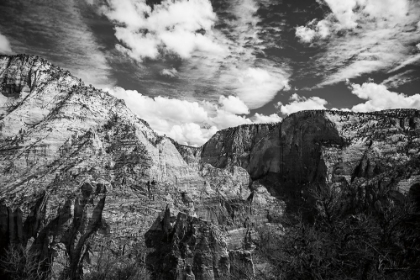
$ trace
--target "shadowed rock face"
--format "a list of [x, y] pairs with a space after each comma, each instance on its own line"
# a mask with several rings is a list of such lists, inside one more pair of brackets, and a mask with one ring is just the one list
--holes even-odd
[[[77, 279], [81, 277], [81, 264], [87, 272], [91, 266], [83, 261], [85, 256], [94, 261], [101, 241], [105, 238], [111, 242], [107, 246], [117, 253], [122, 247], [130, 248], [137, 242], [144, 242], [144, 233], [154, 252], [147, 261], [157, 277], [177, 277], [176, 273], [182, 273], [188, 279], [223, 279], [218, 276], [236, 272], [231, 267], [251, 268], [252, 258], [244, 239], [252, 240], [253, 228], [265, 223], [277, 223], [284, 211], [286, 203], [290, 209], [309, 202], [307, 193], [311, 185], [351, 185], [368, 197], [370, 184], [389, 185], [415, 196], [420, 177], [419, 166], [415, 164], [420, 154], [420, 114], [418, 110], [391, 110], [373, 113], [360, 113], [325, 111], [307, 111], [294, 114], [277, 124], [246, 125], [219, 131], [202, 147], [196, 148], [180, 145], [168, 138], [157, 135], [146, 123], [131, 112], [121, 100], [85, 84], [78, 78], [38, 57], [20, 55], [16, 56], [0, 56], [0, 93], [5, 101], [0, 108], [0, 250], [12, 243], [20, 243], [34, 248], [43, 256], [50, 256], [55, 280], [65, 274]], [[160, 231], [156, 229], [156, 218], [168, 205], [172, 213]], [[179, 227], [198, 232], [201, 242], [192, 242]], [[185, 244], [194, 244], [193, 259], [180, 255]], [[164, 274], [157, 274], [152, 262], [162, 266]], [[156, 245], [162, 234], [166, 239], [162, 246]], [[187, 260], [191, 265], [180, 268], [180, 263]], [[210, 240], [219, 244], [216, 251], [212, 247]]]
[[301, 196], [307, 185], [344, 182], [350, 184], [356, 181], [372, 179], [384, 173], [395, 166], [403, 164], [420, 155], [420, 112], [416, 110], [389, 110], [381, 112], [361, 113], [330, 111], [304, 111], [291, 115], [278, 124], [247, 125], [220, 131], [203, 146], [202, 153], [202, 161], [220, 168], [225, 168], [229, 166], [240, 166], [247, 170], [253, 180], [260, 180], [275, 194], [290, 202]]
[[202, 280], [229, 279], [230, 275], [238, 274], [238, 269], [245, 270], [248, 276], [254, 276], [254, 268], [250, 251], [242, 250], [228, 250], [228, 240], [225, 234], [215, 225], [206, 221], [180, 213], [176, 217], [171, 215], [168, 207], [165, 212], [157, 218], [150, 230], [145, 234], [147, 247], [155, 249], [154, 251], [148, 254], [146, 261], [153, 274], [153, 278], [159, 280], [176, 280], [191, 279]]
[[[91, 245], [91, 236], [102, 226], [102, 212], [105, 204], [106, 192], [106, 188], [104, 185], [85, 182], [77, 193], [74, 198], [68, 198], [62, 207], [58, 209], [57, 213], [48, 213], [46, 205], [50, 202], [48, 194], [46, 193], [38, 199], [24, 222], [22, 218], [22, 211], [18, 208], [15, 210], [3, 204], [0, 205], [0, 220], [1, 230], [0, 234], [1, 246], [0, 250], [4, 250], [9, 244], [22, 245], [36, 253], [39, 260], [47, 260], [52, 269], [52, 275], [54, 279], [81, 279], [82, 273], [83, 263], [86, 257], [86, 253], [89, 249]], [[99, 191], [93, 192], [95, 186]]]

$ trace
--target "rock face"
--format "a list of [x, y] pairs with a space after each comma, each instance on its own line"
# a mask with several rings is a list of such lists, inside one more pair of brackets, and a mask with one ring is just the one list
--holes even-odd
[[77, 279], [81, 277], [85, 257], [91, 245], [91, 237], [102, 225], [102, 214], [105, 203], [106, 195], [106, 186], [102, 184], [85, 182], [77, 193], [72, 197], [68, 197], [62, 206], [53, 215], [47, 215], [47, 203], [49, 199], [49, 194], [45, 193], [37, 200], [25, 220], [22, 219], [23, 213], [19, 208], [15, 209], [8, 207], [4, 204], [0, 205], [1, 245], [1, 250], [3, 250], [10, 244], [16, 244], [29, 245], [31, 250], [35, 252], [39, 260], [49, 259], [53, 255], [58, 256], [53, 264], [51, 271], [54, 279]]
[[228, 241], [225, 234], [216, 225], [198, 218], [189, 216], [183, 213], [178, 213], [177, 217], [171, 215], [168, 207], [162, 216], [160, 215], [145, 236], [147, 246], [156, 250], [149, 254], [146, 261], [153, 274], [154, 279], [162, 280], [171, 279], [181, 280], [186, 279], [206, 280], [221, 279], [230, 279], [231, 275], [240, 274], [239, 270], [246, 273], [249, 277], [254, 275], [254, 270], [251, 256], [251, 252], [243, 250], [228, 250]]
[[[118, 254], [130, 254], [130, 248], [137, 243], [143, 243], [145, 233], [148, 247], [148, 266], [156, 279], [221, 279], [245, 271], [252, 274], [254, 263], [252, 256], [254, 229], [263, 224], [276, 224], [286, 208], [291, 209], [307, 202], [309, 185], [351, 185], [369, 197], [368, 185], [391, 184], [404, 193], [418, 195], [420, 168], [415, 163], [420, 155], [420, 110], [393, 110], [370, 113], [359, 113], [328, 111], [308, 111], [296, 113], [275, 124], [246, 125], [217, 132], [203, 147], [196, 148], [180, 145], [168, 138], [157, 135], [146, 123], [131, 112], [124, 103], [105, 92], [86, 85], [78, 78], [38, 57], [19, 55], [0, 57], [0, 256], [9, 244], [23, 244], [40, 253], [40, 258], [48, 257], [52, 266], [53, 279], [63, 278], [80, 279], [83, 272], [88, 272], [100, 249], [101, 240], [110, 240], [106, 246]], [[167, 206], [171, 214], [161, 213]]]
[[[292, 115], [284, 119], [283, 123], [262, 125], [246, 125], [217, 132], [215, 136], [203, 146], [202, 155], [202, 161], [223, 169], [229, 166], [240, 166], [247, 170], [253, 180], [257, 180], [269, 187], [270, 191], [288, 201], [301, 196], [306, 186], [311, 184], [340, 183], [352, 184], [358, 182], [363, 182], [384, 176], [384, 173], [399, 165], [407, 164], [411, 160], [420, 156], [420, 112], [416, 110], [389, 110], [373, 113], [358, 113], [334, 111], [303, 111]], [[417, 176], [417, 168], [408, 177]]]
[[[175, 214], [180, 211], [191, 215], [204, 217], [215, 223], [234, 229], [247, 218], [246, 213], [238, 214], [234, 206], [245, 203], [251, 192], [249, 187], [252, 183], [249, 174], [240, 166], [223, 169], [201, 164], [201, 149], [179, 145], [172, 140], [158, 135], [147, 124], [132, 113], [123, 102], [102, 91], [86, 85], [78, 78], [38, 57], [18, 55], [16, 56], [0, 56], [0, 192], [1, 209], [0, 218], [1, 250], [12, 242], [34, 247], [38, 243], [45, 245], [45, 253], [51, 261], [55, 278], [71, 274], [72, 279], [80, 279], [80, 264], [84, 263], [84, 271], [89, 271], [87, 260], [94, 260], [102, 239], [110, 240], [109, 248], [116, 252], [128, 253], [133, 244], [144, 242], [143, 236], [153, 223], [160, 212], [168, 205]], [[83, 239], [78, 238], [88, 227], [77, 230], [77, 243], [59, 237], [78, 216], [91, 217], [96, 205], [100, 205], [100, 221], [95, 220], [92, 232]], [[100, 203], [94, 198], [89, 198], [87, 204], [80, 205], [87, 185], [94, 190], [92, 196], [102, 195], [101, 186], [105, 186], [104, 201]], [[272, 207], [283, 207], [266, 192], [267, 200], [275, 202]], [[64, 224], [59, 226], [49, 224], [62, 219]], [[39, 240], [41, 231], [44, 235], [44, 241]]]

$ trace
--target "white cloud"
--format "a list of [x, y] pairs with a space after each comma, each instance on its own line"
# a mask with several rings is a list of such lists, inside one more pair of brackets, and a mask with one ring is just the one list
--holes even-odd
[[281, 72], [281, 70], [265, 65], [266, 69], [257, 67], [256, 68], [250, 67], [242, 69], [234, 68], [230, 68], [218, 78], [222, 81], [223, 85], [224, 84], [230, 87], [243, 102], [251, 109], [259, 108], [271, 101], [281, 89], [289, 89], [287, 74]]
[[222, 129], [230, 127], [233, 127], [244, 124], [249, 124], [253, 122], [249, 119], [243, 116], [236, 115], [226, 111], [219, 109], [216, 110], [216, 115], [212, 118], [210, 118], [210, 123], [215, 124], [218, 129]]
[[319, 21], [313, 20], [306, 26], [300, 26], [296, 28], [295, 36], [299, 38], [301, 42], [308, 43], [310, 43], [314, 41], [314, 39], [324, 39], [328, 37], [331, 33], [331, 32], [334, 28], [332, 23], [328, 18]]
[[165, 76], [173, 78], [177, 76], [178, 72], [175, 68], [171, 68], [173, 69], [164, 69], [160, 71], [160, 74], [163, 76]]
[[226, 96], [220, 96], [219, 100], [219, 104], [223, 105], [222, 106], [222, 109], [228, 112], [230, 112], [234, 114], [249, 114], [249, 110], [248, 108], [242, 100], [236, 97], [232, 96], [224, 97]]
[[364, 20], [368, 17], [371, 19], [384, 19], [390, 21], [397, 21], [406, 16], [409, 10], [409, 0], [331, 0], [325, 0], [332, 12], [338, 22], [337, 29], [354, 29]]
[[387, 72], [390, 73], [391, 73], [399, 70], [406, 66], [414, 64], [417, 64], [417, 62], [420, 62], [420, 53], [413, 55], [408, 57], [403, 61], [399, 63], [399, 65]]
[[267, 116], [257, 113], [253, 116], [253, 118], [252, 119], [254, 123], [274, 123], [281, 122], [282, 120], [282, 119], [279, 115], [275, 114], [270, 114], [272, 115]]
[[[368, 73], [393, 68], [402, 61], [407, 65], [418, 60], [410, 55], [411, 46], [420, 40], [420, 32], [415, 30], [420, 14], [420, 4], [415, 1], [403, 0], [323, 0], [331, 11], [322, 21], [313, 20], [305, 26], [299, 27], [304, 33], [296, 32], [296, 36], [303, 42], [315, 42], [325, 47], [326, 51], [316, 57], [314, 62], [315, 66], [313, 72], [320, 72], [325, 73], [325, 79], [317, 87], [336, 83]], [[306, 41], [301, 37], [309, 33]]]
[[[159, 75], [170, 77], [175, 76], [179, 82], [176, 87], [176, 92], [182, 92], [184, 97], [192, 96], [216, 102], [220, 95], [231, 95], [238, 96], [251, 110], [260, 107], [271, 101], [278, 91], [288, 89], [288, 66], [256, 56], [263, 51], [264, 45], [260, 36], [263, 32], [257, 12], [261, 4], [255, 0], [233, 0], [226, 4], [225, 15], [218, 19], [209, 0], [181, 0], [177, 1], [165, 0], [152, 8], [146, 4], [145, 0], [129, 0], [125, 1], [109, 0], [106, 6], [101, 6], [100, 11], [115, 23], [115, 36], [121, 41], [116, 47], [119, 51], [138, 61], [148, 58], [165, 62], [167, 58], [176, 55], [182, 59], [182, 64], [177, 66], [177, 73], [162, 70]], [[217, 29], [213, 28], [216, 21], [221, 27]], [[138, 76], [142, 76], [144, 71], [139, 71]], [[144, 75], [148, 80], [150, 76]], [[163, 87], [167, 85], [157, 85]]]
[[326, 100], [318, 97], [309, 97], [311, 98], [302, 97], [295, 93], [290, 98], [291, 102], [285, 105], [280, 102], [277, 105], [277, 106], [282, 114], [289, 115], [296, 112], [304, 110], [326, 109], [325, 105], [328, 103]]
[[[102, 13], [117, 24], [115, 35], [122, 43], [116, 48], [136, 60], [141, 61], [145, 58], [157, 59], [160, 54], [167, 52], [174, 53], [185, 59], [190, 58], [195, 51], [222, 53], [226, 51], [223, 47], [215, 42], [211, 29], [217, 18], [216, 14], [213, 11], [211, 3], [207, 0], [185, 0], [175, 1], [165, 0], [152, 8], [143, 0], [129, 0], [125, 1], [109, 0], [107, 6], [102, 6], [100, 10]], [[203, 29], [205, 32], [198, 32]]]
[[0, 33], [0, 53], [5, 54], [11, 54], [13, 53], [11, 47], [10, 43], [6, 36], [5, 36]]
[[316, 35], [316, 31], [312, 29], [305, 26], [300, 26], [296, 28], [296, 32], [295, 35], [303, 42], [307, 43], [312, 42]]
[[213, 104], [209, 102], [194, 102], [164, 97], [151, 98], [132, 90], [125, 90], [119, 87], [108, 90], [111, 94], [118, 98], [125, 100], [128, 107], [141, 118], [147, 121], [154, 130], [161, 135], [164, 134], [183, 144], [199, 146], [205, 143], [218, 130], [243, 124], [277, 121], [279, 120], [278, 116], [266, 116], [258, 114], [251, 118], [238, 115], [239, 114], [248, 114], [249, 110], [246, 106], [239, 98], [231, 96], [226, 97], [220, 96], [218, 104]]
[[174, 139], [179, 143], [195, 145], [201, 145], [207, 141], [212, 136], [217, 132], [217, 127], [213, 126], [209, 128], [203, 128], [199, 125], [195, 123], [188, 123], [184, 124], [180, 124], [174, 125], [171, 129], [166, 135]]
[[388, 90], [385, 85], [377, 84], [371, 82], [360, 85], [356, 84], [350, 84], [352, 93], [362, 99], [367, 100], [366, 102], [354, 106], [352, 110], [356, 112], [365, 112], [382, 110], [386, 109], [403, 108], [420, 108], [420, 94], [416, 94], [412, 96], [406, 96], [405, 94], [393, 92]]

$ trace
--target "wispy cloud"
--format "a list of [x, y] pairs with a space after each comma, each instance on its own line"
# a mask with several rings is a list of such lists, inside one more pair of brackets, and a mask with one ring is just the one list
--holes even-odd
[[419, 53], [406, 57], [403, 61], [399, 63], [399, 65], [389, 71], [389, 73], [395, 72], [409, 65], [416, 65], [420, 64], [420, 53]]
[[388, 88], [397, 88], [402, 85], [419, 79], [418, 74], [413, 70], [408, 70], [394, 75], [393, 75], [383, 81], [381, 84], [385, 85]]
[[219, 80], [228, 87], [231, 87], [233, 92], [245, 102], [249, 108], [254, 109], [262, 106], [269, 102], [275, 97], [279, 90], [285, 89], [289, 89], [287, 75], [279, 69], [267, 64], [265, 68], [253, 67], [247, 67], [244, 69], [233, 67], [229, 68], [221, 73]]
[[[238, 1], [232, 0], [224, 3], [223, 11], [215, 11], [209, 0], [175, 1], [165, 0], [151, 8], [144, 0], [131, 0], [123, 1], [109, 0], [106, 5], [99, 6], [98, 10], [115, 23], [115, 36], [120, 42], [116, 47], [121, 53], [125, 54], [140, 63], [144, 63], [148, 60], [159, 61], [177, 61], [177, 63], [160, 71], [158, 75], [177, 79], [177, 94], [190, 99], [204, 99], [216, 102], [221, 94], [238, 96], [250, 109], [259, 108], [272, 100], [279, 91], [288, 88], [288, 69], [285, 65], [266, 59], [262, 57], [264, 45], [260, 35], [263, 31], [259, 24], [261, 20], [256, 14], [261, 4], [255, 0]], [[219, 18], [216, 13], [224, 13]], [[156, 87], [166, 85], [161, 84]]]
[[313, 62], [315, 66], [313, 71], [325, 73], [324, 80], [317, 87], [338, 83], [364, 74], [382, 70], [397, 69], [417, 61], [418, 57], [412, 55], [412, 45], [420, 40], [420, 32], [417, 27], [420, 14], [420, 5], [416, 1], [402, 0], [326, 0], [320, 3], [329, 7], [332, 12], [320, 21], [314, 20], [309, 22], [307, 26], [301, 26], [296, 29], [296, 36], [304, 43], [308, 43], [325, 48], [323, 53], [315, 57]]
[[39, 1], [35, 4], [31, 1], [17, 0], [2, 6], [0, 21], [1, 28], [13, 44], [13, 50], [17, 53], [25, 53], [39, 55], [58, 65], [69, 70], [75, 75], [81, 78], [86, 82], [99, 87], [108, 87], [114, 84], [110, 67], [100, 46], [97, 42], [95, 36], [87, 25], [81, 13], [82, 9], [86, 8], [84, 2], [75, 0]]

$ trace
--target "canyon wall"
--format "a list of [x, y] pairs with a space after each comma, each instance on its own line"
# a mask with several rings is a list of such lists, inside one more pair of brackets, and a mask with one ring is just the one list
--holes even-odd
[[37, 56], [0, 56], [0, 252], [10, 244], [21, 244], [39, 252], [51, 262], [54, 280], [69, 276], [74, 280], [89, 272], [106, 240], [106, 246], [115, 252], [130, 255], [130, 250], [137, 244], [147, 242], [148, 250], [144, 251], [148, 267], [155, 279], [223, 279], [227, 275], [239, 273], [238, 266], [251, 275], [259, 264], [252, 260], [253, 241], [256, 237], [255, 229], [263, 225], [276, 225], [286, 209], [293, 211], [310, 200], [309, 191], [313, 185], [334, 186], [352, 185], [356, 188], [366, 188], [372, 184], [389, 185], [402, 193], [416, 193], [420, 180], [419, 166], [412, 164], [420, 155], [420, 110], [393, 110], [370, 113], [327, 111], [305, 111], [290, 115], [280, 123], [246, 125], [219, 131], [202, 147], [197, 148], [180, 145], [171, 139], [157, 135], [146, 122], [131, 112], [122, 101], [101, 90], [86, 85], [77, 78]]

